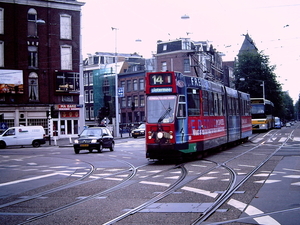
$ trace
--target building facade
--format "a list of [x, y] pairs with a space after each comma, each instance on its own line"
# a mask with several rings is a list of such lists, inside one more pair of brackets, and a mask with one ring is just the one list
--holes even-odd
[[118, 101], [119, 109], [118, 108], [120, 128], [133, 123], [138, 124], [144, 121], [145, 114], [144, 113], [145, 102], [144, 89], [144, 83], [146, 70], [145, 63], [149, 63], [148, 69], [153, 67], [153, 61], [146, 60], [137, 54], [132, 54], [101, 52], [97, 52], [94, 54], [89, 54], [87, 58], [84, 61], [83, 77], [84, 83], [84, 93], [86, 125], [91, 126], [96, 126], [102, 123], [113, 127], [113, 121], [116, 115], [115, 104], [115, 99], [116, 95], [115, 88], [115, 76], [117, 73], [118, 79]]
[[216, 51], [213, 47], [206, 42], [200, 41], [192, 41], [188, 38], [181, 38], [181, 39], [166, 41], [168, 42], [161, 42], [161, 41], [157, 43], [157, 53], [155, 56], [157, 63], [158, 71], [180, 71], [185, 75], [201, 77], [210, 80], [223, 83], [223, 76], [222, 59], [221, 54]]
[[79, 98], [80, 92], [80, 49], [81, 7], [85, 4], [74, 0], [54, 0], [50, 1], [36, 0], [29, 1], [25, 0], [0, 0], [0, 111], [3, 116], [1, 123], [3, 128], [7, 127], [25, 125], [42, 125], [50, 136], [56, 136], [61, 137], [73, 135], [77, 135], [81, 126], [79, 118], [83, 116], [81, 112], [82, 105]]

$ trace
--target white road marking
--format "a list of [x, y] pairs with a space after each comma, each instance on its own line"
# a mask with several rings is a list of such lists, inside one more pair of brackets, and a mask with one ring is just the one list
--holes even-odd
[[169, 187], [171, 185], [167, 183], [156, 182], [142, 181], [139, 183], [143, 184], [147, 184], [161, 186]]
[[196, 188], [184, 186], [184, 187], [180, 189], [196, 193], [205, 195], [210, 197], [215, 198], [218, 196], [218, 193], [212, 193], [208, 191]]
[[[249, 215], [249, 216], [253, 216], [257, 214], [263, 214], [264, 212], [258, 209], [257, 208], [250, 205], [249, 204], [248, 208], [246, 204], [241, 202], [234, 199], [230, 199], [228, 203], [230, 205], [240, 210], [240, 211], [244, 211], [245, 207], [246, 208], [245, 213]], [[269, 225], [281, 225], [276, 220], [269, 216], [264, 216], [260, 217], [252, 218], [260, 224]]]
[[35, 180], [47, 177], [58, 175], [64, 175], [66, 174], [56, 173], [51, 173], [53, 174], [48, 174], [34, 177], [23, 179], [13, 181], [9, 182], [3, 183], [0, 184], [0, 187], [5, 186], [6, 186], [19, 183], [24, 182]]

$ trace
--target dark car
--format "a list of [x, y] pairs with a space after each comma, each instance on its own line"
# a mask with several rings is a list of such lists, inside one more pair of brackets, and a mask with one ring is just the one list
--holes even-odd
[[115, 145], [114, 139], [110, 131], [110, 130], [105, 127], [91, 127], [82, 131], [82, 132], [79, 136], [79, 138], [75, 140], [73, 147], [74, 147], [74, 151], [77, 155], [78, 154], [80, 150], [89, 150], [89, 152], [93, 152], [91, 151], [96, 150], [99, 152], [102, 152], [103, 148], [107, 148], [111, 150], [109, 151], [114, 151], [114, 143]]
[[141, 124], [139, 127], [131, 131], [131, 134], [133, 138], [137, 138], [139, 136], [145, 136], [145, 124]]

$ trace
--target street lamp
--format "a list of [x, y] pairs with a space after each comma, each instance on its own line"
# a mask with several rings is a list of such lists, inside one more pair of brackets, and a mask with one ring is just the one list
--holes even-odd
[[[250, 79], [253, 80], [263, 82], [261, 83], [263, 84], [259, 85], [263, 87], [263, 97], [265, 100], [265, 81], [256, 79]], [[247, 79], [243, 78], [238, 79], [241, 81], [245, 81]]]
[[115, 124], [115, 132], [114, 130], [115, 137], [119, 137], [119, 111], [118, 94], [118, 76], [117, 65], [118, 61], [117, 46], [117, 31], [118, 29], [114, 27], [111, 27], [112, 31], [115, 31], [115, 111], [116, 115]]

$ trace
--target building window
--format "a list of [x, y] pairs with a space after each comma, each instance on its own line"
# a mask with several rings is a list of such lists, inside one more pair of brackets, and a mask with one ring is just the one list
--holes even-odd
[[131, 80], [127, 80], [127, 90], [125, 91], [129, 92], [132, 91], [131, 82]]
[[38, 85], [38, 76], [35, 72], [31, 72], [29, 75], [28, 86], [29, 84], [29, 100], [32, 101], [37, 101], [39, 100]]
[[163, 51], [166, 51], [167, 49], [167, 44], [164, 44], [163, 47]]
[[121, 107], [124, 108], [126, 107], [126, 99], [127, 98], [123, 97], [121, 99]]
[[32, 8], [28, 10], [27, 18], [28, 22], [27, 25], [28, 23], [28, 36], [31, 36], [36, 37], [37, 35], [37, 22], [36, 24], [37, 16], [37, 11], [34, 9]]
[[139, 96], [134, 96], [134, 102], [133, 100], [135, 107], [139, 106], [138, 97]]
[[140, 106], [143, 107], [145, 106], [145, 100], [144, 95], [140, 95]]
[[127, 107], [130, 107], [131, 109], [132, 103], [132, 98], [133, 97], [129, 96], [127, 98]]
[[93, 90], [90, 90], [90, 98], [89, 99], [92, 104], [94, 101], [93, 96], [94, 98], [93, 94]]
[[184, 59], [184, 72], [190, 72], [190, 63], [189, 59]]
[[162, 72], [167, 71], [167, 62], [162, 62], [161, 65], [161, 70]]
[[64, 15], [60, 15], [60, 38], [63, 39], [68, 39], [70, 40], [72, 36], [71, 31], [72, 31], [71, 28], [71, 17], [70, 15], [62, 14]]
[[2, 41], [0, 41], [0, 67], [4, 67], [4, 42]]
[[4, 9], [2, 8], [0, 8], [0, 34], [4, 34]]
[[84, 91], [85, 93], [84, 97], [85, 103], [88, 103], [89, 99], [89, 91], [87, 90]]
[[83, 77], [84, 75], [83, 80], [84, 86], [88, 86], [89, 82], [88, 83], [89, 78], [89, 74], [88, 73], [84, 73]]
[[85, 110], [85, 115], [86, 119], [89, 119], [89, 108], [86, 107]]
[[103, 81], [102, 90], [104, 95], [105, 95], [109, 96], [110, 94], [110, 92], [109, 92], [111, 88], [108, 77], [105, 77]]
[[63, 45], [65, 46], [61, 46], [61, 69], [64, 70], [72, 70], [72, 48], [71, 46]]
[[89, 75], [89, 85], [93, 85], [93, 72], [90, 72]]
[[139, 79], [139, 90], [144, 90], [144, 79]]
[[126, 88], [125, 87], [125, 81], [124, 80], [120, 82], [120, 87]]
[[138, 84], [137, 79], [134, 79], [133, 82], [133, 90], [136, 91], [138, 90]]
[[29, 67], [38, 68], [38, 48], [35, 46], [28, 46], [28, 65]]
[[93, 119], [94, 119], [94, 108], [92, 107], [90, 107], [90, 118]]

